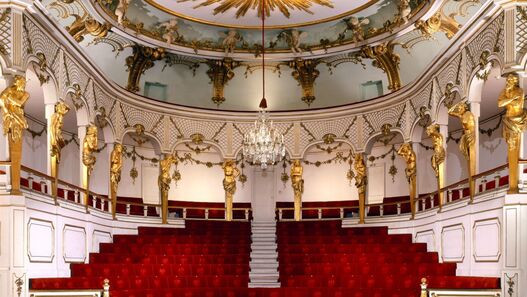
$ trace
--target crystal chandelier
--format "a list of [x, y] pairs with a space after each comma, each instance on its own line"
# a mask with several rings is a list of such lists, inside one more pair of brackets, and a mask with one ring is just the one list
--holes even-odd
[[266, 169], [269, 165], [273, 165], [285, 156], [285, 147], [283, 139], [283, 135], [274, 128], [273, 122], [268, 120], [268, 113], [266, 112], [267, 104], [265, 96], [265, 12], [263, 8], [265, 7], [265, 0], [261, 0], [264, 1], [262, 8], [262, 81], [263, 95], [259, 105], [260, 111], [252, 129], [244, 135], [243, 144], [243, 154], [247, 160], [254, 164], [260, 164], [262, 169]]

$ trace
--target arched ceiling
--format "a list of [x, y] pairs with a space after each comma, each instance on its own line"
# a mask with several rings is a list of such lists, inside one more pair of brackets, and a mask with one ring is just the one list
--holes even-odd
[[[314, 0], [310, 1], [280, 0], [271, 3], [288, 3], [287, 12], [279, 7], [269, 8], [268, 27], [266, 31], [266, 90], [270, 110], [299, 110], [346, 105], [378, 97], [398, 90], [419, 77], [427, 68], [449, 45], [456, 34], [484, 4], [476, 0], [411, 1], [373, 0], [352, 1], [342, 0]], [[43, 0], [43, 4], [51, 14], [80, 45], [107, 77], [124, 88], [149, 98], [179, 105], [211, 109], [251, 111], [257, 110], [262, 91], [260, 55], [261, 49], [261, 31], [255, 29], [259, 24], [258, 8], [249, 7], [245, 13], [238, 11], [241, 6], [223, 10], [232, 0], [127, 0], [100, 1], [91, 4], [77, 0]], [[297, 43], [292, 42], [293, 34], [298, 34]], [[232, 49], [226, 40], [233, 37]]]

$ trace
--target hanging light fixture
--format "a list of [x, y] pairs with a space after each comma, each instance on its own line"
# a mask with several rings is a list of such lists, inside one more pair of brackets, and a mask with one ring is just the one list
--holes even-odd
[[262, 169], [266, 169], [269, 165], [273, 165], [281, 160], [285, 155], [285, 147], [282, 134], [273, 127], [273, 122], [269, 120], [269, 116], [266, 110], [267, 108], [267, 102], [265, 96], [265, 14], [265, 0], [261, 0], [262, 34], [262, 81], [263, 95], [259, 105], [260, 111], [252, 129], [244, 135], [243, 144], [243, 153], [245, 158], [253, 164], [260, 164]]

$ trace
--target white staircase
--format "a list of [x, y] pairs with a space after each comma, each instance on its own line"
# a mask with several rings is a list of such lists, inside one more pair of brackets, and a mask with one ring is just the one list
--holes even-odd
[[249, 288], [280, 288], [278, 267], [279, 265], [276, 238], [276, 221], [266, 222], [257, 222], [253, 221], [251, 224], [252, 233], [251, 256], [249, 278], [250, 276]]

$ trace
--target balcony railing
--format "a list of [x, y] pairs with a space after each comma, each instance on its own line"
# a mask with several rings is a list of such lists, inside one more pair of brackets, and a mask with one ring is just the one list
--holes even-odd
[[[97, 210], [102, 212], [111, 214], [113, 213], [111, 200], [106, 196], [90, 191], [88, 197], [82, 198], [87, 191], [81, 187], [58, 179], [58, 193], [57, 197], [53, 197], [51, 193], [51, 184], [53, 181], [53, 177], [22, 165], [22, 171], [26, 173], [27, 177], [27, 182], [22, 182], [22, 188], [27, 191], [37, 192], [54, 199], [57, 204], [65, 202], [85, 206], [87, 213], [91, 210]], [[169, 217], [190, 220], [225, 220], [225, 208], [215, 207], [201, 207], [197, 206], [193, 207], [172, 205], [169, 205]], [[161, 219], [161, 204], [152, 204], [129, 201], [121, 201], [117, 198], [115, 211], [118, 217], [146, 217], [150, 218]], [[239, 208], [233, 208], [234, 221], [249, 221], [251, 218], [251, 208], [247, 207]], [[191, 217], [187, 214], [192, 211]]]

